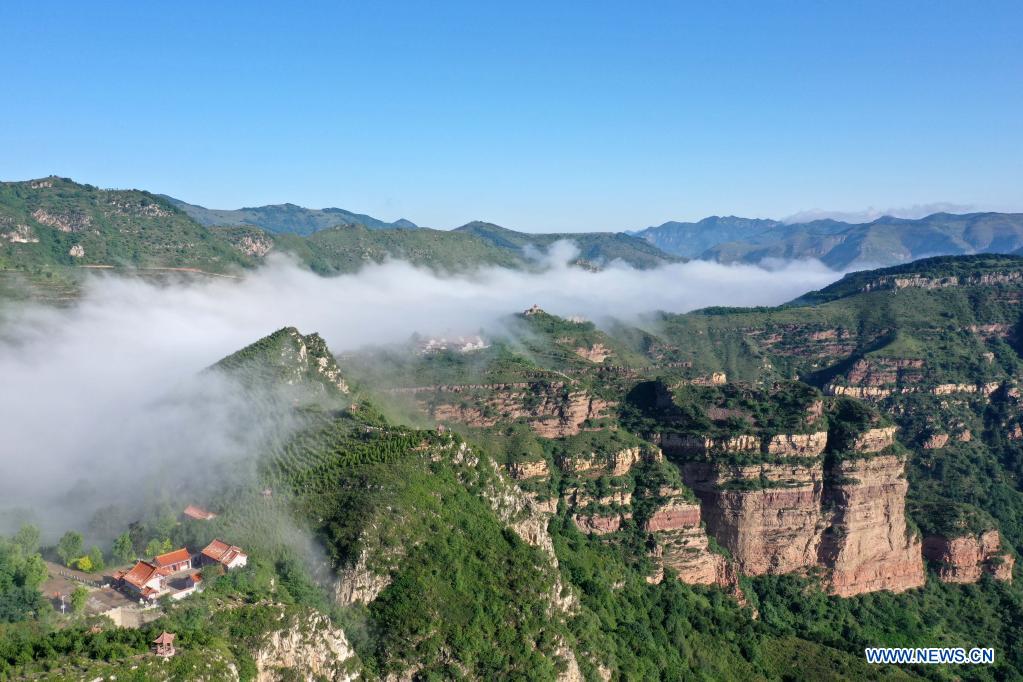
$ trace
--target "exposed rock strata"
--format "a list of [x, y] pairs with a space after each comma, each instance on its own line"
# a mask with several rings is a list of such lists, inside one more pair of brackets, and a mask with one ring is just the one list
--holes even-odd
[[[514, 384], [476, 387], [480, 393], [475, 400], [463, 400], [457, 403], [440, 401], [431, 408], [431, 415], [437, 420], [464, 423], [474, 426], [487, 427], [493, 426], [499, 422], [524, 418], [538, 435], [548, 438], [554, 438], [578, 434], [586, 421], [605, 417], [612, 403], [592, 396], [585, 391], [572, 391], [563, 383], [536, 383], [523, 385]], [[446, 392], [467, 394], [470, 389], [456, 391], [454, 386], [437, 392], [438, 399]]]
[[830, 570], [831, 589], [838, 596], [847, 596], [881, 590], [899, 592], [923, 585], [925, 580], [922, 560], [920, 539], [909, 533], [905, 518], [905, 496], [909, 486], [904, 475], [905, 461], [898, 455], [880, 455], [872, 457], [846, 460], [837, 463], [829, 474], [832, 479], [826, 501], [834, 510], [830, 528], [824, 535], [820, 550], [820, 563]]
[[649, 577], [647, 581], [656, 583], [663, 579], [664, 569], [669, 568], [677, 573], [679, 579], [688, 584], [696, 584], [725, 586], [730, 584], [725, 557], [709, 550], [709, 537], [701, 525], [700, 505], [675, 498], [670, 500], [654, 512], [645, 523], [644, 530], [653, 534], [657, 544], [652, 556], [658, 568], [654, 575]]
[[682, 466], [683, 478], [700, 499], [702, 516], [709, 533], [734, 556], [735, 566], [744, 575], [780, 574], [825, 568], [834, 593], [846, 596], [877, 590], [900, 591], [921, 585], [924, 579], [920, 540], [908, 534], [905, 516], [905, 499], [908, 486], [904, 476], [905, 463], [901, 456], [884, 454], [895, 443], [895, 427], [875, 427], [856, 434], [840, 447], [843, 452], [859, 455], [837, 461], [825, 472], [823, 455], [828, 439], [811, 434], [794, 441], [792, 436], [775, 437], [762, 443], [764, 453], [798, 455], [790, 464], [772, 458], [745, 465], [714, 458], [714, 453], [724, 450], [719, 442], [705, 443], [698, 439], [666, 439], [661, 443], [669, 453], [681, 448], [689, 455], [709, 449], [708, 458], [686, 461]]
[[979, 581], [982, 575], [986, 573], [1001, 581], [1011, 581], [1014, 564], [1014, 556], [1010, 553], [1003, 551], [999, 531], [990, 530], [978, 536], [970, 535], [953, 538], [937, 535], [928, 536], [923, 543], [923, 554], [929, 560], [938, 564], [938, 575], [942, 581], [950, 583], [973, 583]]
[[337, 581], [335, 585], [335, 601], [342, 606], [349, 606], [356, 603], [369, 604], [391, 583], [390, 576], [377, 574], [369, 568], [367, 551], [363, 551], [354, 565], [339, 571]]
[[515, 462], [508, 465], [509, 472], [514, 479], [519, 480], [525, 480], [535, 478], [546, 478], [550, 474], [547, 460], [542, 459], [533, 461]]
[[597, 476], [604, 475], [615, 477], [626, 475], [642, 458], [640, 447], [631, 447], [614, 452], [607, 456], [603, 456], [596, 453], [564, 458], [560, 463], [563, 469], [577, 475]]
[[821, 498], [823, 486], [822, 464], [818, 462], [810, 466], [769, 464], [731, 465], [706, 462], [690, 462], [683, 466], [684, 479], [700, 498], [702, 511], [708, 530], [734, 557], [738, 568], [743, 574], [786, 573], [803, 569], [815, 564], [822, 526], [821, 517]]

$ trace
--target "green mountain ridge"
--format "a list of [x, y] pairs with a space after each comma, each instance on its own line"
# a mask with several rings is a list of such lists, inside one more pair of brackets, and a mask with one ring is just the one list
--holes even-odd
[[271, 233], [283, 233], [307, 236], [317, 231], [340, 226], [362, 225], [370, 229], [387, 229], [392, 228], [415, 229], [417, 225], [406, 219], [389, 222], [364, 214], [356, 213], [338, 208], [310, 209], [289, 203], [237, 209], [233, 210], [211, 209], [196, 205], [165, 195], [159, 195], [182, 210], [197, 222], [207, 227], [241, 226], [245, 225], [258, 227]]
[[523, 269], [536, 267], [525, 247], [545, 248], [558, 239], [571, 239], [581, 246], [578, 263], [596, 269], [619, 258], [636, 267], [650, 267], [677, 260], [640, 240], [619, 234], [532, 235], [505, 230], [501, 239], [495, 238], [495, 230], [467, 229], [448, 231], [380, 223], [372, 227], [359, 222], [318, 226], [306, 236], [290, 232], [273, 233], [253, 225], [200, 225], [180, 205], [165, 197], [138, 190], [105, 190], [52, 176], [41, 180], [0, 183], [0, 271], [18, 273], [32, 281], [16, 283], [14, 290], [73, 289], [76, 269], [94, 267], [151, 270], [192, 270], [218, 274], [234, 274], [255, 267], [273, 253], [289, 253], [305, 266], [323, 275], [353, 272], [366, 265], [392, 259], [406, 260], [415, 265], [447, 271], [468, 271], [487, 265]]

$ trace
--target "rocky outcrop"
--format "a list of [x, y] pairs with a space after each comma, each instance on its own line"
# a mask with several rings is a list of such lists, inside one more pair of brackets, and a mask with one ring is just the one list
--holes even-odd
[[252, 235], [244, 235], [233, 245], [240, 251], [247, 256], [260, 257], [265, 256], [273, 247], [273, 241], [268, 237]]
[[979, 393], [988, 396], [997, 391], [1000, 387], [1000, 382], [988, 382], [990, 383], [967, 384], [960, 384], [954, 383], [944, 384], [940, 384], [931, 388], [929, 392], [935, 395], [949, 395], [957, 393]]
[[16, 224], [12, 219], [0, 217], [0, 238], [6, 239], [12, 243], [38, 243], [39, 239], [30, 226], [23, 224]]
[[829, 571], [831, 590], [840, 597], [882, 590], [900, 592], [923, 585], [925, 579], [919, 538], [909, 533], [905, 517], [905, 497], [909, 486], [904, 475], [905, 461], [898, 455], [879, 455], [871, 457], [850, 459], [837, 462], [829, 472], [829, 483], [825, 503], [832, 509], [829, 529], [823, 535], [819, 553], [819, 563]]
[[256, 682], [275, 682], [279, 680], [303, 680], [307, 682], [326, 679], [346, 682], [359, 679], [359, 662], [343, 631], [335, 627], [325, 615], [313, 612], [306, 615], [288, 618], [282, 608], [281, 619], [289, 622], [287, 626], [272, 632], [264, 637], [253, 655], [257, 670]]
[[337, 581], [335, 585], [335, 601], [342, 606], [349, 606], [356, 603], [369, 604], [390, 584], [391, 578], [387, 575], [380, 575], [371, 570], [368, 565], [368, 553], [364, 550], [354, 565], [339, 571]]
[[659, 532], [699, 527], [701, 522], [700, 507], [698, 503], [687, 502], [679, 500], [673, 500], [657, 508], [644, 524], [644, 529], [648, 532]]
[[508, 465], [509, 472], [513, 478], [520, 481], [537, 478], [544, 478], [548, 477], [550, 472], [547, 460], [543, 459], [539, 460], [520, 462], [514, 462]]
[[616, 531], [620, 529], [623, 520], [631, 518], [631, 511], [621, 514], [573, 514], [572, 518], [573, 522], [580, 531], [588, 534], [599, 535], [605, 535]]
[[42, 208], [38, 208], [32, 213], [32, 217], [41, 224], [51, 227], [63, 232], [81, 232], [87, 229], [92, 223], [92, 217], [84, 213], [70, 209], [63, 211], [50, 212]]
[[[437, 389], [431, 413], [436, 420], [464, 423], [480, 427], [491, 427], [499, 422], [524, 418], [538, 435], [549, 439], [578, 434], [586, 421], [605, 417], [612, 403], [592, 396], [584, 390], [573, 391], [564, 383], [532, 383], [526, 384], [484, 386], [454, 390], [460, 387], [441, 387]], [[444, 401], [445, 393], [458, 393], [462, 399], [457, 402]]]
[[878, 399], [887, 397], [893, 394], [893, 389], [879, 387], [867, 386], [851, 386], [836, 384], [829, 384], [824, 389], [825, 394], [831, 396], [839, 396], [850, 397], [860, 399]]
[[766, 450], [769, 454], [789, 456], [819, 456], [824, 452], [827, 444], [827, 432], [818, 432], [807, 434], [785, 434], [775, 435], [766, 441]]
[[999, 580], [1011, 582], [1014, 563], [1014, 556], [1010, 553], [1002, 551], [1000, 533], [996, 530], [990, 530], [978, 536], [972, 535], [950, 538], [940, 535], [929, 535], [923, 542], [923, 553], [926, 558], [938, 565], [938, 575], [942, 581], [950, 583], [975, 583], [986, 573]]
[[942, 433], [933, 433], [926, 438], [922, 444], [923, 449], [939, 449], [945, 446], [948, 442], [950, 438], [948, 434]]
[[1023, 272], [1015, 271], [999, 273], [995, 272], [976, 275], [961, 276], [931, 277], [920, 275], [885, 275], [863, 286], [862, 293], [880, 289], [897, 290], [909, 288], [917, 288], [933, 290], [952, 287], [1002, 284], [1017, 284], [1023, 281]]
[[799, 464], [781, 465], [767, 463], [747, 465], [731, 465], [708, 462], [689, 462], [682, 467], [685, 483], [695, 491], [701, 502], [701, 511], [709, 531], [732, 555], [741, 574], [752, 575], [798, 571], [816, 564], [821, 532], [821, 499], [823, 484], [823, 470], [820, 461], [808, 466]]
[[665, 433], [654, 436], [655, 441], [667, 454], [684, 456], [705, 455], [712, 452], [731, 453], [737, 453], [748, 452], [753, 453], [761, 451], [761, 438], [754, 435], [739, 435], [727, 437], [710, 437], [686, 434]]
[[640, 447], [631, 447], [616, 451], [607, 456], [596, 453], [563, 458], [560, 463], [563, 469], [570, 473], [578, 475], [597, 476], [605, 475], [614, 477], [623, 476], [642, 460], [642, 453]]
[[574, 349], [574, 352], [581, 357], [593, 363], [602, 363], [605, 359], [611, 355], [611, 350], [601, 343], [596, 343], [589, 347], [579, 347]]
[[856, 386], [879, 386], [916, 384], [923, 378], [924, 361], [920, 359], [872, 358], [857, 360], [846, 374], [846, 379], [849, 384]]
[[851, 444], [851, 449], [856, 452], [867, 453], [879, 452], [893, 445], [895, 441], [896, 426], [893, 426], [868, 429], [854, 439]]
[[704, 455], [712, 453], [763, 453], [782, 456], [817, 456], [823, 453], [827, 444], [827, 433], [823, 431], [805, 434], [780, 434], [764, 437], [748, 434], [744, 434], [725, 437], [710, 437], [687, 434], [666, 433], [655, 436], [655, 441], [670, 454], [685, 456]]
[[[727, 461], [713, 456], [692, 458], [682, 464], [683, 481], [699, 496], [701, 515], [710, 534], [733, 555], [735, 568], [743, 575], [781, 574], [824, 568], [833, 592], [845, 596], [878, 590], [900, 591], [921, 585], [924, 579], [920, 540], [908, 534], [905, 513], [906, 482], [904, 474], [905, 462], [899, 455], [888, 454], [895, 442], [896, 427], [880, 426], [844, 436], [836, 451], [847, 454], [825, 468], [823, 454], [828, 445], [827, 434], [782, 435], [763, 440], [760, 461], [747, 464], [741, 459]], [[670, 447], [685, 448], [690, 455], [716, 445], [691, 438], [687, 441], [667, 439], [661, 444], [671, 453]], [[790, 462], [777, 459], [778, 454], [794, 456]]]
[[657, 583], [663, 579], [665, 567], [673, 570], [681, 581], [690, 584], [727, 586], [731, 584], [725, 556], [710, 551], [709, 538], [701, 523], [700, 504], [685, 500], [680, 490], [663, 490], [661, 494], [667, 496], [666, 501], [653, 512], [644, 524], [644, 530], [652, 534], [657, 545], [650, 555], [657, 567], [654, 574], [648, 577], [648, 582]]

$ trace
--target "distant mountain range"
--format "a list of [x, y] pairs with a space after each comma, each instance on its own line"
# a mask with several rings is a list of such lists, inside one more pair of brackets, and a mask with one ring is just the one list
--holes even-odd
[[893, 265], [929, 256], [986, 253], [1023, 253], [1023, 214], [977, 213], [962, 215], [939, 213], [916, 220], [887, 217], [858, 225], [828, 219], [794, 224], [772, 220], [714, 216], [694, 223], [669, 222], [637, 232], [523, 233], [478, 220], [452, 230], [425, 229], [405, 219], [391, 222], [337, 208], [309, 209], [290, 204], [217, 211], [141, 190], [106, 190], [54, 176], [37, 180], [0, 183], [0, 270], [41, 271], [68, 266], [190, 268], [220, 273], [257, 265], [270, 253], [286, 252], [322, 275], [354, 271], [366, 264], [394, 258], [445, 270], [466, 270], [482, 265], [534, 268], [537, 254], [561, 239], [571, 241], [580, 249], [574, 263], [596, 270], [618, 259], [640, 269], [696, 258], [729, 263], [756, 263], [766, 259], [817, 259], [836, 269]]
[[368, 215], [355, 213], [339, 208], [309, 209], [289, 203], [231, 210], [211, 209], [189, 203], [164, 195], [160, 195], [200, 224], [207, 227], [248, 225], [258, 227], [273, 233], [289, 233], [305, 236], [321, 230], [339, 226], [362, 225], [370, 229], [414, 229], [419, 226], [404, 218], [393, 222], [387, 222]]
[[885, 216], [869, 223], [853, 224], [832, 220], [819, 220], [806, 223], [785, 223], [773, 220], [714, 216], [695, 223], [669, 222], [633, 234], [666, 252], [680, 257], [705, 259], [728, 263], [735, 262], [757, 263], [767, 258], [815, 258], [836, 269], [899, 264], [928, 256], [985, 253], [1020, 253], [1023, 248], [1023, 214], [989, 213], [956, 214], [938, 213], [919, 219], [902, 219]]

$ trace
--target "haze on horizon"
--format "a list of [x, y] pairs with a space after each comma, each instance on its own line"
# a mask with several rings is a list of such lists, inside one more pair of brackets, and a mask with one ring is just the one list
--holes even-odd
[[745, 4], [620, 6], [531, 3], [489, 7], [477, 3], [345, 5], [317, 3], [286, 9], [213, 6], [186, 1], [171, 8], [116, 2], [98, 6], [61, 1], [44, 4], [7, 3], [0, 7], [8, 105], [0, 113], [0, 177], [10, 181], [54, 174], [105, 187], [138, 187], [217, 209], [289, 202], [315, 208], [335, 206], [393, 221], [403, 216], [421, 225], [446, 228], [479, 219], [526, 231], [625, 230], [717, 214], [784, 219], [798, 214], [917, 215], [911, 208], [950, 204], [968, 210], [1023, 210], [1018, 188], [1023, 175], [1023, 90], [1017, 87], [1023, 63], [1023, 7], [1014, 2], [968, 3]]

